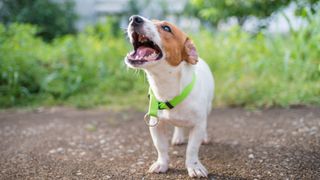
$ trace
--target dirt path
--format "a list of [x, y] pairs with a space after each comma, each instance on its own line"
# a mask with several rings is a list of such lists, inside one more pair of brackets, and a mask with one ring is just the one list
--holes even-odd
[[[58, 107], [60, 108], [40, 109], [33, 111], [0, 111], [0, 179], [129, 179], [188, 179], [187, 172], [184, 167], [186, 145], [170, 147], [171, 162], [169, 171], [165, 174], [147, 174], [146, 172], [150, 164], [155, 160], [156, 156], [147, 127], [142, 120], [144, 114], [139, 112], [109, 112], [102, 110], [80, 110]], [[213, 111], [209, 119], [209, 133], [211, 140], [211, 144], [202, 146], [200, 150], [200, 158], [210, 173], [209, 179], [320, 179], [320, 108], [296, 108], [294, 109], [273, 109], [261, 111], [248, 111], [241, 109], [222, 109]]]

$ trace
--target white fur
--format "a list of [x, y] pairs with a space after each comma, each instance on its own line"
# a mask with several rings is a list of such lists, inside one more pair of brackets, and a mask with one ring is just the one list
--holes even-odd
[[[148, 81], [153, 92], [156, 98], [161, 101], [165, 101], [170, 100], [181, 93], [181, 92], [192, 80], [193, 74], [196, 73], [196, 82], [194, 88], [185, 100], [171, 110], [159, 110], [158, 112], [159, 124], [155, 127], [150, 127], [150, 131], [153, 141], [158, 153], [158, 160], [150, 167], [149, 172], [167, 172], [169, 160], [168, 151], [168, 138], [166, 134], [166, 126], [170, 124], [175, 126], [175, 131], [172, 140], [172, 144], [180, 144], [184, 142], [183, 128], [190, 128], [189, 138], [189, 142], [187, 146], [186, 159], [186, 166], [190, 177], [206, 177], [208, 173], [199, 160], [198, 155], [199, 148], [202, 142], [208, 142], [207, 135], [207, 117], [210, 112], [214, 91], [214, 80], [209, 67], [201, 58], [195, 66], [184, 61], [177, 66], [171, 66], [165, 59], [165, 51], [162, 60], [152, 62], [148, 62], [136, 68], [142, 69], [146, 72]], [[162, 50], [159, 33], [152, 22], [144, 18], [144, 30], [147, 35], [147, 37], [157, 43]], [[131, 67], [133, 66], [126, 60], [127, 65]], [[130, 24], [128, 30], [131, 35]], [[153, 118], [149, 121], [156, 121]], [[152, 34], [154, 36], [148, 36], [148, 34]], [[155, 122], [149, 122], [152, 124]]]

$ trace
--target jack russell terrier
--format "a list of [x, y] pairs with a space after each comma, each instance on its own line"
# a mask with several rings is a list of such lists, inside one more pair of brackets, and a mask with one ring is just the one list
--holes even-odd
[[127, 55], [124, 62], [130, 67], [136, 69], [141, 69], [145, 71], [150, 86], [149, 93], [150, 104], [149, 105], [149, 111], [145, 117], [149, 126], [152, 139], [158, 155], [157, 161], [152, 164], [149, 169], [149, 173], [162, 173], [167, 171], [169, 163], [168, 148], [168, 138], [166, 132], [166, 125], [170, 124], [175, 126], [171, 143], [174, 145], [185, 143], [184, 128], [189, 128], [189, 141], [187, 147], [185, 164], [190, 177], [207, 177], [208, 172], [199, 160], [198, 154], [201, 143], [208, 143], [207, 126], [207, 117], [211, 110], [211, 105], [214, 93], [214, 79], [209, 67], [203, 60], [199, 58], [196, 49], [194, 45], [188, 36], [174, 25], [166, 21], [150, 20], [140, 16], [135, 15], [130, 17], [127, 31], [129, 38], [134, 50]]

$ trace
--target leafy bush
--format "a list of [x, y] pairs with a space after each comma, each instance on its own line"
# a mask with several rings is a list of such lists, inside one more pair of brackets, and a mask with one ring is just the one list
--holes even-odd
[[[55, 39], [55, 41], [49, 44], [44, 42], [40, 39], [35, 37], [37, 30], [33, 25], [12, 24], [7, 29], [2, 24], [0, 27], [0, 69], [1, 73], [0, 80], [0, 96], [1, 106], [10, 106], [30, 103], [34, 100], [47, 100], [48, 103], [57, 103], [67, 101], [71, 96], [76, 97], [79, 106], [94, 105], [112, 101], [108, 98], [113, 96], [109, 94], [123, 94], [126, 92], [136, 92], [142, 89], [135, 82], [137, 78], [127, 71], [122, 59], [129, 49], [127, 42], [111, 35], [112, 26], [97, 26], [100, 28], [90, 28], [85, 32], [78, 35], [69, 35]], [[91, 97], [90, 102], [79, 102], [83, 95]]]
[[189, 15], [194, 16], [211, 24], [215, 26], [221, 21], [224, 21], [232, 17], [237, 19], [238, 23], [242, 26], [248, 18], [253, 16], [260, 19], [260, 23], [258, 25], [262, 28], [267, 24], [270, 17], [276, 12], [284, 8], [288, 7], [288, 5], [293, 4], [296, 6], [295, 13], [298, 16], [305, 17], [308, 13], [312, 14], [316, 14], [319, 10], [320, 6], [320, 0], [280, 0], [276, 1], [256, 0], [192, 0], [188, 2], [188, 4], [185, 13]]
[[3, 22], [5, 24], [9, 24], [14, 22], [36, 24], [39, 28], [37, 34], [44, 38], [46, 40], [50, 40], [55, 37], [70, 33], [75, 33], [74, 24], [76, 17], [74, 10], [74, 4], [72, 0], [68, 0], [58, 3], [48, 0], [3, 0], [0, 4], [0, 22]]
[[295, 1], [293, 0], [270, 1], [258, 0], [248, 0], [244, 1], [234, 0], [193, 0], [188, 3], [189, 14], [194, 15], [199, 18], [209, 21], [211, 24], [216, 25], [222, 20], [225, 20], [231, 17], [236, 17], [240, 25], [244, 24], [248, 17], [253, 16], [259, 18], [267, 18], [273, 13], [284, 7], [288, 6], [289, 3]]
[[[146, 107], [147, 101], [146, 94], [148, 86], [144, 73], [126, 69], [123, 60], [124, 56], [131, 48], [124, 35], [118, 36], [113, 34], [113, 27], [109, 24], [102, 24], [89, 28], [84, 32], [77, 35], [68, 35], [55, 39], [50, 43], [45, 42], [35, 36], [38, 29], [33, 26], [25, 24], [11, 24], [8, 28], [0, 24], [0, 106], [5, 107], [27, 105], [54, 105], [61, 104], [74, 105], [80, 107], [90, 107], [100, 105], [104, 105], [132, 107], [141, 109]], [[218, 32], [214, 33], [204, 30], [197, 34], [191, 35], [202, 58], [206, 60], [213, 70], [216, 81], [216, 97], [215, 102], [216, 106], [240, 106], [255, 107], [288, 106], [294, 104], [309, 104], [320, 105], [320, 48], [319, 44], [320, 36], [320, 16], [316, 16], [310, 25], [286, 35], [261, 33], [254, 35], [249, 34], [236, 27], [226, 32]]]
[[263, 33], [253, 36], [242, 31], [238, 26], [225, 33], [220, 33], [213, 36], [207, 32], [202, 33], [195, 38], [196, 44], [198, 44], [201, 56], [206, 60], [214, 71], [216, 79], [216, 102], [220, 105], [230, 105], [256, 107], [285, 106], [296, 104], [320, 104], [320, 72], [318, 69], [320, 62], [320, 47], [318, 43], [320, 36], [319, 24], [318, 23], [289, 35], [267, 35]]
[[2, 25], [0, 25], [0, 66], [1, 78], [0, 76], [1, 104], [3, 106], [7, 106], [13, 104], [18, 99], [28, 99], [31, 94], [35, 94], [40, 93], [40, 88], [41, 78], [45, 73], [45, 69], [41, 67], [41, 58], [45, 52], [40, 51], [46, 49], [46, 44], [39, 39], [34, 37], [36, 32], [36, 28], [30, 25], [25, 25], [13, 24], [7, 29]]

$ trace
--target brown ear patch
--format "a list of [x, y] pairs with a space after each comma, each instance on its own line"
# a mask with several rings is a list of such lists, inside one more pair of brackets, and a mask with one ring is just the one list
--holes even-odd
[[184, 44], [184, 47], [185, 53], [183, 58], [189, 63], [192, 64], [196, 64], [198, 61], [198, 54], [196, 48], [193, 43], [189, 38], [187, 38]]

